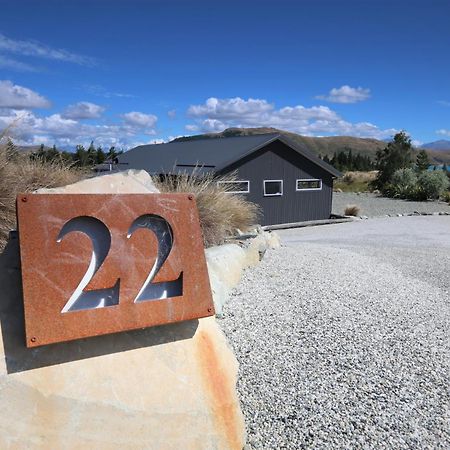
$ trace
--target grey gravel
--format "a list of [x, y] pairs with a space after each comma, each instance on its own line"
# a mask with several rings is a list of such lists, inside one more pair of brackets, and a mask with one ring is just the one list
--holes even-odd
[[284, 245], [281, 249], [267, 252], [260, 265], [246, 272], [241, 283], [224, 310], [225, 318], [219, 322], [228, 337], [240, 363], [238, 389], [246, 420], [249, 449], [295, 449], [310, 448], [345, 449], [450, 449], [450, 337], [450, 216], [420, 216], [369, 220], [310, 228], [293, 229], [280, 232]]
[[360, 214], [371, 217], [379, 217], [388, 215], [407, 214], [411, 214], [415, 212], [437, 213], [442, 212], [446, 212], [450, 213], [450, 207], [447, 203], [435, 201], [417, 202], [381, 197], [375, 194], [369, 193], [339, 193], [333, 193], [332, 213], [342, 215], [347, 205], [357, 204], [361, 209]]

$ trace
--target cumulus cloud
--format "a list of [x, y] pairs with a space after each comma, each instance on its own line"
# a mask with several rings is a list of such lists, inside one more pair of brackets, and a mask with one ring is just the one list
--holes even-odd
[[187, 124], [186, 126], [185, 124], [185, 129], [190, 132], [195, 132], [199, 130], [199, 126], [194, 124]]
[[3, 109], [0, 113], [0, 129], [5, 128], [14, 122], [14, 126], [11, 130], [15, 142], [19, 145], [38, 145], [42, 143], [46, 145], [56, 145], [62, 148], [73, 148], [78, 144], [88, 145], [93, 140], [96, 144], [104, 147], [113, 146], [130, 148], [142, 134], [156, 134], [153, 129], [142, 130], [123, 121], [116, 124], [88, 124], [64, 117], [60, 114], [54, 114], [44, 117], [40, 117], [30, 111]]
[[315, 98], [325, 100], [329, 102], [336, 103], [341, 103], [346, 104], [355, 103], [367, 100], [370, 96], [370, 89], [360, 87], [354, 88], [347, 85], [344, 85], [339, 88], [335, 88], [331, 89], [327, 95], [320, 95]]
[[132, 111], [121, 116], [125, 122], [129, 125], [137, 128], [146, 129], [150, 129], [154, 127], [158, 118], [155, 115], [142, 113], [143, 112]]
[[440, 129], [436, 131], [437, 134], [445, 136], [450, 136], [450, 130], [444, 129]]
[[25, 56], [29, 56], [54, 60], [72, 63], [80, 65], [89, 66], [95, 65], [95, 59], [82, 55], [74, 53], [64, 49], [60, 49], [52, 48], [39, 42], [32, 40], [17, 40], [9, 38], [2, 34], [0, 34], [0, 50], [3, 53], [11, 53]]
[[68, 106], [62, 115], [62, 117], [69, 119], [79, 120], [84, 119], [93, 119], [100, 118], [105, 109], [105, 108], [99, 105], [92, 103], [83, 101]]
[[172, 109], [167, 112], [168, 117], [171, 119], [177, 118], [176, 117], [176, 115], [177, 113], [175, 109]]
[[28, 88], [14, 84], [8, 80], [0, 80], [0, 108], [27, 109], [46, 108], [50, 107], [50, 102], [44, 97]]
[[291, 131], [306, 135], [348, 135], [364, 137], [383, 138], [391, 136], [397, 132], [394, 128], [382, 130], [370, 122], [364, 122], [352, 123], [345, 120], [327, 106], [315, 106], [307, 108], [301, 105], [293, 106], [285, 106], [276, 110], [274, 105], [263, 99], [251, 99], [245, 100], [239, 97], [222, 99], [212, 97], [206, 100], [204, 104], [189, 106], [187, 113], [195, 123], [187, 125], [186, 130], [191, 131], [196, 131], [195, 127], [205, 132], [212, 132], [221, 131], [229, 127], [273, 127]]

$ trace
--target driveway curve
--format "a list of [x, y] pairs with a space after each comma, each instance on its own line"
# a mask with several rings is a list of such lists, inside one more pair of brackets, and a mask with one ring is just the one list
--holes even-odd
[[259, 266], [248, 271], [224, 311], [225, 315], [220, 324], [227, 335], [240, 363], [238, 389], [247, 425], [249, 449], [357, 448], [372, 449], [450, 448], [450, 385], [450, 216], [425, 216], [378, 219], [282, 231], [283, 248], [268, 253]]

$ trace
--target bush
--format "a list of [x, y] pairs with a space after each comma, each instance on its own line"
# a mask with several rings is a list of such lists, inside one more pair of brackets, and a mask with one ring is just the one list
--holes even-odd
[[345, 210], [344, 214], [347, 216], [359, 216], [360, 214], [360, 207], [356, 205], [348, 205], [345, 209]]
[[16, 222], [15, 203], [17, 194], [26, 192], [30, 192], [43, 187], [55, 187], [73, 183], [84, 177], [86, 173], [73, 168], [62, 162], [46, 162], [39, 159], [31, 160], [28, 155], [19, 153], [9, 145], [0, 145], [0, 251], [2, 251], [8, 238], [9, 230], [16, 228]]
[[161, 192], [187, 192], [195, 194], [205, 247], [222, 244], [227, 237], [235, 235], [237, 230], [246, 231], [257, 223], [259, 211], [259, 206], [246, 200], [243, 196], [229, 193], [226, 184], [218, 184], [217, 181], [236, 181], [236, 176], [215, 177], [210, 174], [205, 175], [194, 172], [191, 176], [183, 173], [175, 176], [168, 176], [154, 179], [155, 184]]
[[418, 178], [419, 190], [419, 194], [421, 198], [428, 199], [437, 199], [442, 196], [449, 186], [449, 181], [447, 175], [441, 170], [431, 172], [425, 171], [421, 173]]
[[385, 188], [391, 197], [395, 197], [407, 199], [415, 198], [417, 196], [418, 184], [418, 180], [417, 175], [413, 169], [409, 168], [401, 169], [395, 171], [391, 179], [391, 183]]
[[447, 202], [450, 206], [450, 191], [446, 191], [448, 192], [445, 192], [442, 196], [443, 201]]

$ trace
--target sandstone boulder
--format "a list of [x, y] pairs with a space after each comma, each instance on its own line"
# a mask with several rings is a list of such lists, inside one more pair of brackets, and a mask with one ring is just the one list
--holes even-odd
[[[20, 286], [20, 268], [17, 238], [11, 238], [0, 258], [0, 407], [3, 412], [0, 416], [0, 449], [26, 448], [51, 449], [177, 449], [207, 450], [218, 449], [242, 449], [245, 443], [244, 422], [236, 392], [237, 362], [214, 318], [208, 318], [28, 349], [25, 345], [23, 308]], [[73, 193], [78, 192], [106, 193], [115, 192], [154, 192], [145, 173], [128, 173], [98, 177], [59, 189], [59, 192]]]
[[45, 188], [35, 191], [38, 193], [47, 193], [84, 194], [107, 193], [158, 193], [159, 191], [154, 184], [150, 175], [145, 170], [135, 170], [131, 169], [126, 171], [110, 174], [96, 176], [91, 178], [85, 179], [73, 184], [61, 187], [53, 188]]

